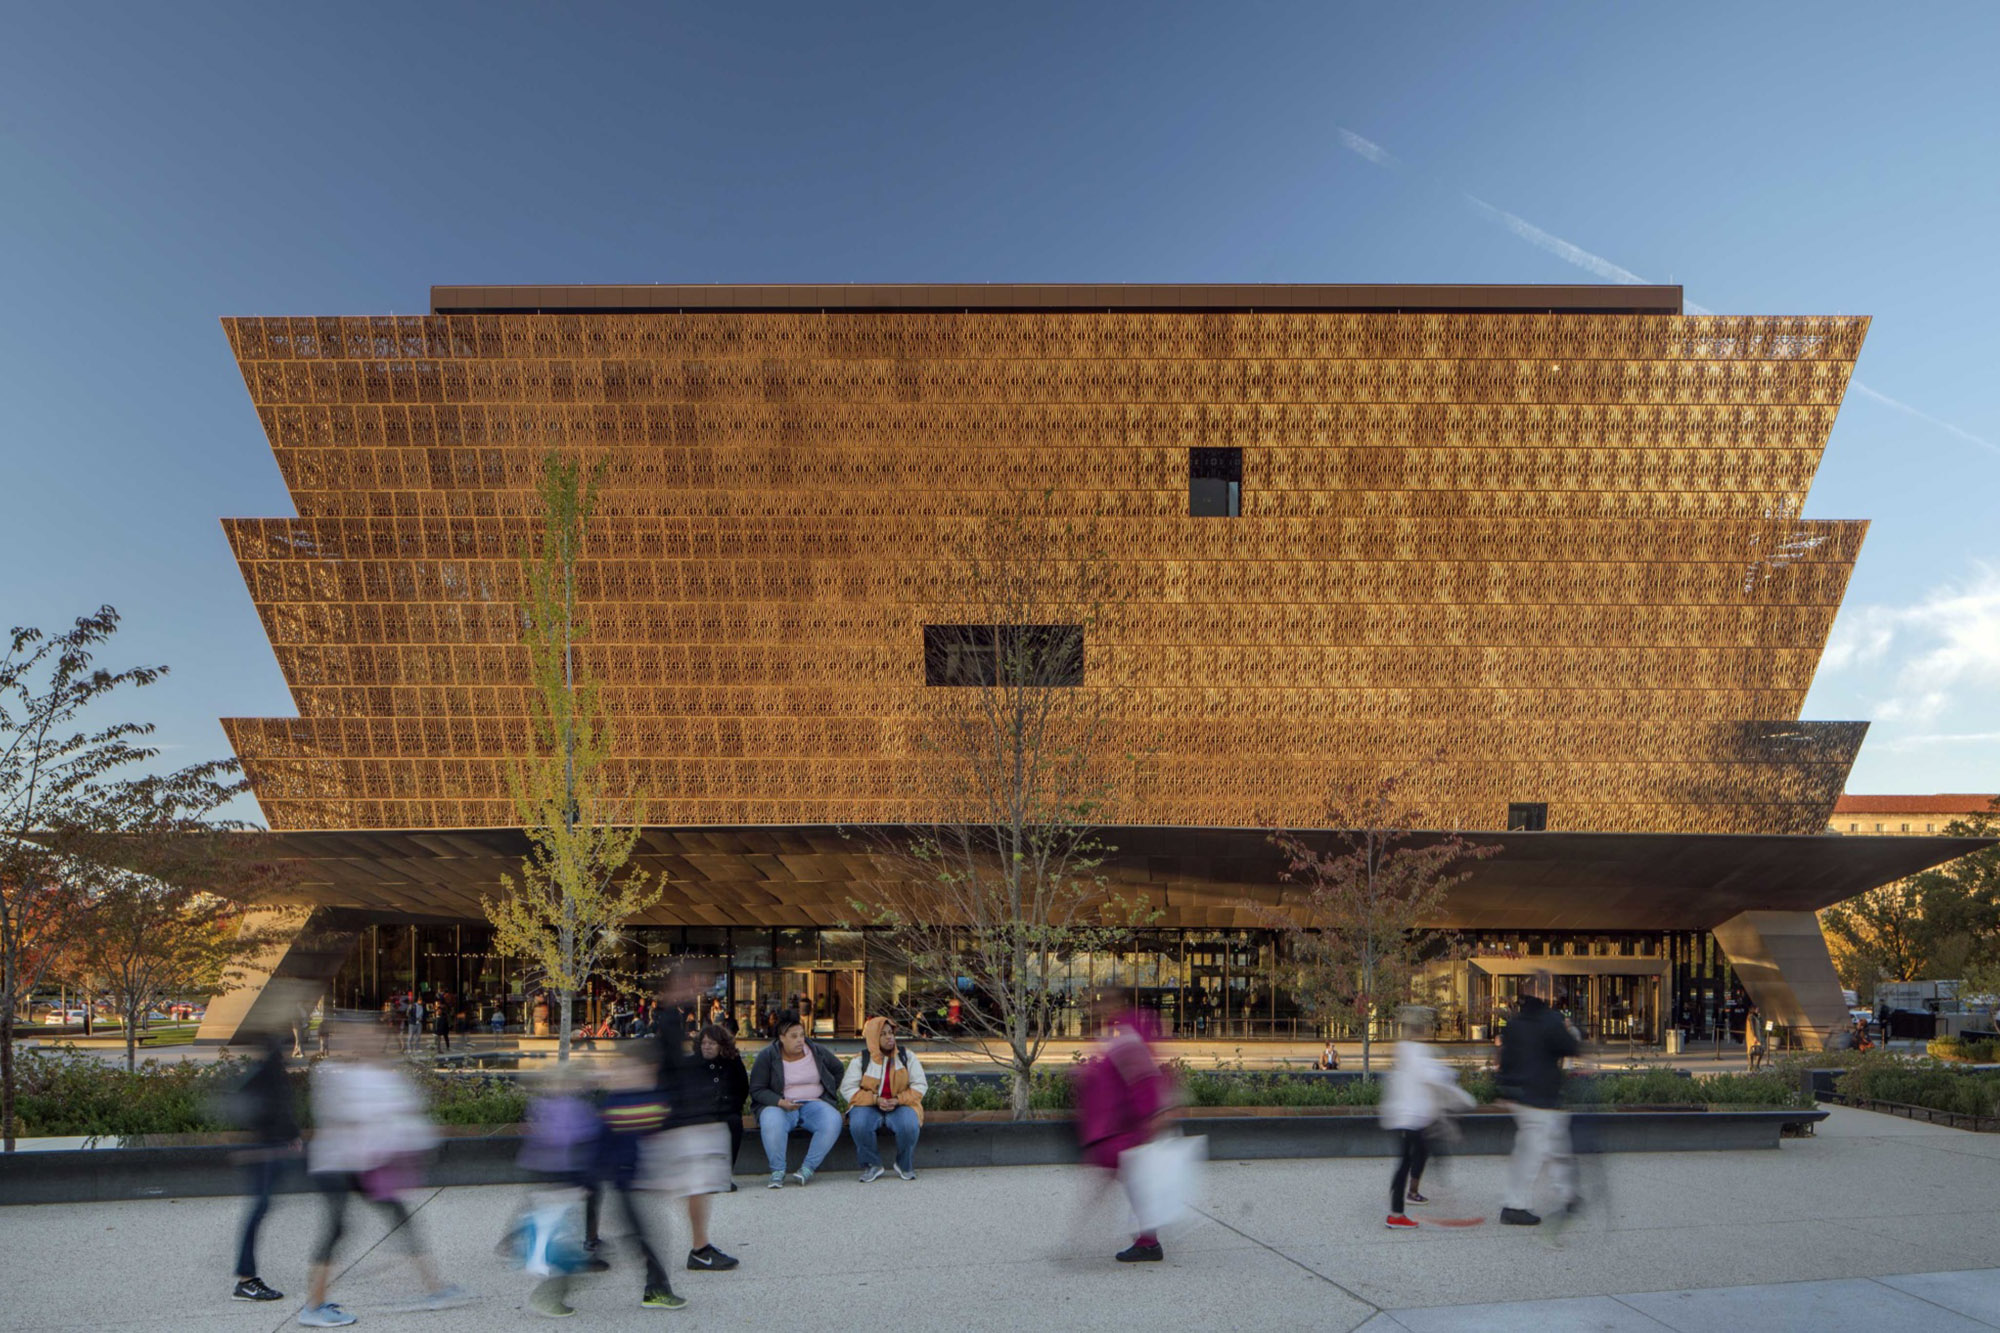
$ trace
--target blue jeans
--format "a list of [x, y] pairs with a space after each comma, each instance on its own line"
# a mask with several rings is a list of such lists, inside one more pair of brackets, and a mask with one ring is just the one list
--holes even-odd
[[801, 1104], [800, 1109], [789, 1111], [768, 1104], [759, 1108], [758, 1119], [760, 1134], [770, 1170], [775, 1174], [785, 1171], [787, 1135], [794, 1129], [802, 1126], [812, 1134], [802, 1168], [806, 1173], [816, 1171], [837, 1139], [841, 1125], [841, 1114], [824, 1099]]
[[896, 1165], [901, 1172], [914, 1171], [914, 1155], [921, 1128], [916, 1110], [908, 1106], [897, 1106], [885, 1114], [876, 1106], [857, 1106], [850, 1109], [848, 1117], [850, 1133], [855, 1145], [858, 1163], [864, 1168], [879, 1166], [881, 1162], [876, 1135], [885, 1124], [893, 1132], [896, 1145]]

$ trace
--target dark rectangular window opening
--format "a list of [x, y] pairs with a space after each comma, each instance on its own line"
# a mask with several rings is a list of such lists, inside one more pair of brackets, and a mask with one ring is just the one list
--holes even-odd
[[1506, 828], [1510, 831], [1546, 831], [1548, 807], [1546, 803], [1509, 803]]
[[932, 686], [991, 686], [1001, 684], [1030, 687], [1083, 685], [1084, 671], [1083, 629], [1080, 625], [933, 625], [924, 627], [925, 684]]
[[1189, 449], [1189, 515], [1194, 516], [1241, 516], [1242, 449], [1234, 447], [1195, 447]]

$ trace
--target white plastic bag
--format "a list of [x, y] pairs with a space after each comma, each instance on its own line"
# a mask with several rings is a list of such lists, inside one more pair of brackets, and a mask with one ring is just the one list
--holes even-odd
[[1126, 1189], [1140, 1230], [1151, 1233], [1178, 1220], [1189, 1210], [1198, 1192], [1201, 1164], [1207, 1159], [1207, 1137], [1167, 1134], [1119, 1155], [1119, 1176]]

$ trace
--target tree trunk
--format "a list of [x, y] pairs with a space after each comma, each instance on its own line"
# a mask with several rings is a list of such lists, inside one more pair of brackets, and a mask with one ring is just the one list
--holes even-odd
[[1011, 1107], [1013, 1119], [1017, 1121], [1027, 1120], [1031, 1113], [1030, 1103], [1032, 1063], [1018, 1047], [1015, 1052], [1012, 1071]]
[[14, 1057], [14, 1039], [15, 1019], [11, 966], [4, 993], [0, 998], [0, 1134], [4, 1134], [4, 1151], [11, 1154], [16, 1148], [15, 1102], [16, 1080]]
[[136, 1072], [136, 1053], [138, 1038], [138, 1018], [137, 1009], [128, 1002], [124, 1009], [125, 1042], [128, 1072]]
[[559, 1020], [558, 1055], [558, 1064], [566, 1062], [570, 1059], [572, 1040], [572, 1017], [574, 993], [566, 989], [559, 992], [558, 1007]]

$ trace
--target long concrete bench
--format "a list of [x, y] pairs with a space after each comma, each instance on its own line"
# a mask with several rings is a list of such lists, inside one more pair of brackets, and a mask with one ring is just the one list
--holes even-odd
[[[0, 1205], [241, 1194], [245, 1181], [228, 1142], [172, 1146], [24, 1151], [0, 1159]], [[1818, 1110], [1662, 1110], [1580, 1111], [1573, 1117], [1573, 1136], [1578, 1152], [1660, 1152], [1774, 1149], [1787, 1125], [1815, 1123], [1828, 1113]], [[1372, 1113], [1346, 1115], [1274, 1113], [1266, 1108], [1241, 1108], [1241, 1113], [1202, 1111], [1181, 1121], [1186, 1133], [1207, 1135], [1211, 1158], [1233, 1159], [1388, 1157], [1399, 1151], [1395, 1137], [1378, 1126]], [[928, 1119], [918, 1150], [918, 1169], [1066, 1163], [1078, 1159], [1070, 1123], [1065, 1118], [1014, 1122], [991, 1113], [936, 1113]], [[516, 1126], [485, 1133], [449, 1133], [424, 1174], [431, 1185], [491, 1185], [526, 1180], [515, 1162], [520, 1145]], [[1463, 1140], [1453, 1152], [1472, 1155], [1502, 1154], [1512, 1149], [1512, 1119], [1498, 1112], [1477, 1112], [1462, 1118]], [[739, 1176], [760, 1176], [769, 1171], [754, 1125], [750, 1126], [738, 1167]], [[856, 1170], [852, 1142], [844, 1131], [821, 1170], [838, 1175]], [[311, 1188], [302, 1172], [288, 1172], [281, 1188], [292, 1192]]]

